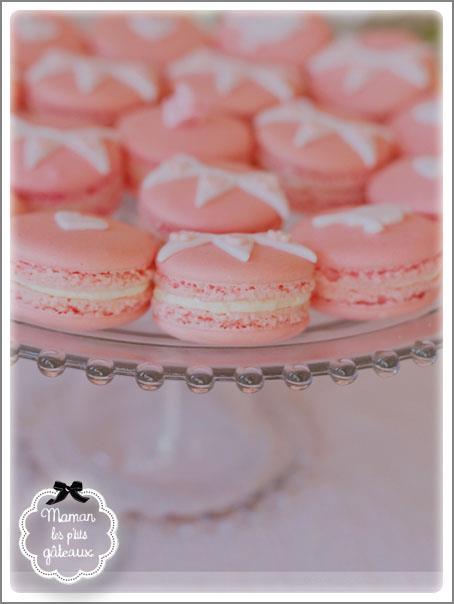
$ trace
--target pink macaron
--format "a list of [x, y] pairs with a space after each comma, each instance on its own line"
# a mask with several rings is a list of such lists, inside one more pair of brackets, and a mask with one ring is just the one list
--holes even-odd
[[156, 284], [152, 304], [153, 318], [163, 330], [178, 338], [205, 344], [226, 345], [259, 345], [287, 339], [300, 333], [307, 326], [309, 300], [314, 284], [314, 264], [316, 257], [310, 249], [292, 242], [288, 235], [275, 231], [257, 234], [228, 234], [220, 235], [185, 232], [171, 234], [168, 242], [160, 249], [157, 258]]
[[13, 286], [13, 315], [19, 320], [52, 328], [59, 328], [69, 331], [101, 329], [111, 327], [132, 321], [144, 313], [149, 305], [152, 292], [152, 270], [157, 243], [149, 234], [134, 227], [117, 221], [75, 212], [59, 211], [27, 214], [14, 217], [12, 222], [13, 244], [12, 278]]
[[441, 280], [441, 235], [438, 221], [431, 220], [419, 214], [405, 213], [397, 206], [383, 204], [361, 206], [304, 218], [292, 231], [293, 237], [315, 251], [318, 258], [316, 270], [316, 286], [312, 300], [313, 306], [322, 312], [354, 320], [378, 319], [414, 312], [435, 301], [440, 292]]
[[405, 153], [411, 155], [436, 155], [441, 152], [441, 114], [440, 99], [436, 96], [428, 96], [396, 115], [390, 124], [400, 148]]
[[29, 109], [37, 113], [89, 119], [94, 123], [105, 126], [112, 126], [119, 117], [130, 111], [155, 104], [159, 100], [160, 88], [155, 75], [151, 68], [138, 63], [126, 62], [112, 62], [104, 59], [57, 50], [50, 50], [26, 72], [25, 79], [26, 99]]
[[254, 143], [252, 131], [249, 125], [235, 117], [210, 114], [206, 107], [185, 84], [180, 84], [172, 96], [167, 98], [160, 107], [137, 111], [123, 118], [119, 124], [119, 130], [124, 147], [127, 153], [128, 174], [130, 186], [135, 190], [144, 177], [161, 163], [178, 153], [191, 155], [203, 161], [225, 160], [242, 163], [249, 163], [253, 157]]
[[321, 110], [306, 99], [298, 99], [266, 110], [255, 117], [258, 161], [260, 165], [277, 173], [291, 204], [296, 210], [314, 212], [335, 206], [362, 204], [365, 200], [365, 186], [371, 174], [391, 160], [395, 153], [395, 147], [389, 130], [383, 126], [366, 122], [349, 120]]
[[10, 105], [10, 112], [16, 112], [22, 109], [24, 104], [24, 94], [22, 78], [19, 77], [18, 74], [14, 74], [11, 80]]
[[22, 200], [12, 193], [11, 195], [10, 212], [12, 216], [27, 213], [28, 211], [27, 205]]
[[275, 175], [271, 173], [257, 170], [246, 165], [226, 162], [204, 163], [191, 156], [180, 154], [174, 156], [149, 173], [142, 183], [139, 198], [139, 208], [140, 224], [163, 238], [176, 231], [187, 230], [220, 234], [229, 232], [248, 233], [278, 229], [289, 216], [288, 203]]
[[72, 23], [61, 15], [49, 11], [41, 12], [20, 11], [15, 14], [12, 20], [12, 56], [15, 69], [23, 70], [29, 67], [39, 59], [49, 48], [58, 48], [74, 52], [82, 52], [84, 48], [83, 36]]
[[402, 158], [390, 164], [374, 175], [368, 183], [367, 196], [369, 203], [381, 203], [394, 204], [406, 210], [434, 216], [441, 214], [442, 210], [442, 189], [440, 160], [433, 156], [417, 156]]
[[436, 67], [434, 51], [412, 33], [404, 30], [389, 29], [365, 30], [357, 34], [339, 38], [308, 61], [309, 86], [312, 96], [321, 104], [330, 109], [371, 120], [386, 120], [434, 87]]
[[211, 107], [213, 112], [224, 113], [247, 119], [251, 118], [258, 112], [269, 107], [289, 100], [303, 92], [302, 78], [294, 69], [246, 61], [225, 55], [208, 48], [195, 50], [170, 64], [166, 71], [167, 76], [173, 86], [183, 82], [189, 86], [200, 100], [205, 102]]
[[60, 119], [42, 121], [38, 118], [27, 118], [16, 116], [13, 120], [12, 136], [13, 140], [12, 153], [12, 190], [29, 211], [41, 210], [70, 209], [102, 214], [110, 214], [116, 209], [120, 201], [124, 185], [123, 155], [115, 132], [105, 128], [78, 126]]
[[322, 48], [328, 43], [332, 35], [331, 29], [323, 16], [308, 12], [298, 12], [294, 11], [284, 12], [277, 11], [261, 12], [231, 11], [225, 13], [217, 33], [218, 46], [230, 54], [255, 61], [267, 62], [295, 66], [299, 68], [304, 67], [309, 57]]
[[129, 60], [145, 62], [162, 71], [169, 62], [207, 43], [207, 36], [190, 17], [179, 14], [145, 12], [130, 12], [128, 13], [112, 13], [99, 16], [93, 25], [90, 37], [90, 45], [97, 54], [113, 60]]

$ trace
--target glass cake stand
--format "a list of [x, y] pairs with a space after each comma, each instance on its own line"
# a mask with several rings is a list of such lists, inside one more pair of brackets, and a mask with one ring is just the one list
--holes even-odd
[[[118, 512], [131, 512], [153, 518], [189, 521], [202, 517], [215, 517], [252, 504], [271, 489], [275, 489], [305, 456], [310, 456], [312, 434], [304, 410], [305, 392], [314, 379], [330, 378], [338, 385], [352, 384], [361, 371], [372, 371], [383, 377], [396, 375], [402, 362], [410, 359], [422, 366], [434, 363], [441, 344], [441, 312], [438, 304], [417, 314], [387, 320], [358, 322], [338, 320], [312, 312], [311, 326], [300, 336], [284, 343], [258, 347], [208, 347], [179, 341], [162, 333], [153, 323], [149, 314], [123, 328], [80, 334], [67, 333], [13, 321], [11, 360], [24, 359], [35, 362], [42, 375], [60, 380], [46, 382], [36, 373], [38, 400], [22, 411], [21, 426], [30, 456], [49, 475], [49, 479], [78, 479], [111, 496]], [[89, 385], [106, 385], [102, 390]]]
[[[271, 489], [277, 488], [297, 464], [310, 456], [313, 433], [304, 407], [305, 391], [314, 380], [329, 376], [337, 385], [351, 385], [362, 371], [371, 370], [384, 377], [396, 375], [402, 362], [411, 359], [422, 366], [434, 363], [441, 343], [441, 312], [438, 304], [417, 314], [385, 320], [360, 322], [338, 320], [311, 311], [311, 325], [297, 338], [278, 344], [256, 347], [210, 347], [179, 341], [163, 333], [153, 322], [150, 311], [138, 321], [117, 329], [75, 334], [12, 321], [11, 360], [25, 359], [36, 363], [40, 373], [26, 378], [37, 380], [32, 393], [34, 404], [28, 405], [19, 399], [17, 420], [32, 461], [48, 474], [51, 482], [57, 479], [81, 480], [111, 497], [117, 511], [134, 512], [153, 518], [187, 521], [206, 516], [215, 517], [252, 504]], [[135, 200], [126, 195], [116, 217], [132, 224], [136, 221]], [[40, 374], [59, 380], [42, 381]], [[289, 223], [298, 219], [293, 214]]]

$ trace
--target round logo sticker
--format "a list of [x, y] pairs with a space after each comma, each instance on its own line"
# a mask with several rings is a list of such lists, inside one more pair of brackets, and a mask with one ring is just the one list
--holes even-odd
[[57, 481], [52, 489], [45, 489], [36, 494], [30, 505], [22, 514], [19, 521], [21, 535], [19, 543], [22, 554], [30, 560], [33, 570], [42, 577], [55, 579], [66, 584], [74, 583], [83, 578], [91, 578], [100, 574], [104, 569], [106, 561], [113, 556], [118, 546], [117, 532], [117, 518], [113, 511], [108, 507], [102, 495], [94, 489], [84, 489], [81, 482], [75, 481], [70, 485]]

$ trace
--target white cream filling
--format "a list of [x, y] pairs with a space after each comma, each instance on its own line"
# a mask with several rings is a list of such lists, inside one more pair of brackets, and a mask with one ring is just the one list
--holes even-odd
[[290, 297], [277, 297], [273, 299], [248, 301], [248, 300], [215, 302], [180, 296], [168, 292], [157, 287], [154, 291], [154, 300], [168, 304], [178, 306], [189, 309], [204, 310], [215, 314], [219, 313], [238, 312], [270, 312], [288, 308], [294, 308], [305, 304], [309, 301], [310, 293], [302, 294]]
[[95, 301], [112, 300], [119, 298], [136, 296], [144, 292], [149, 286], [150, 282], [147, 281], [132, 287], [122, 289], [100, 290], [95, 289], [91, 291], [56, 289], [28, 282], [16, 277], [14, 283], [36, 292], [51, 296], [63, 298], [69, 298]]

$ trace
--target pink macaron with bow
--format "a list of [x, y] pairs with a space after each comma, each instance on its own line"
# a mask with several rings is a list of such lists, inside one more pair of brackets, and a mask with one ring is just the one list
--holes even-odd
[[314, 286], [314, 269], [316, 257], [312, 250], [291, 240], [290, 236], [274, 231], [255, 234], [216, 234], [185, 232], [173, 233], [166, 244], [160, 249], [157, 259], [156, 285], [152, 303], [153, 318], [163, 330], [180, 339], [211, 345], [255, 346], [288, 339], [303, 331], [309, 320], [308, 310], [310, 297]]
[[122, 143], [126, 151], [129, 182], [132, 189], [137, 189], [145, 176], [152, 170], [178, 153], [188, 154], [204, 161], [214, 161], [223, 160], [244, 163], [248, 163], [253, 159], [254, 141], [250, 126], [236, 117], [224, 115], [212, 114], [203, 99], [199, 98], [186, 84], [180, 83], [172, 95], [165, 99], [159, 107], [134, 112], [120, 120], [119, 129]]
[[217, 233], [242, 232], [257, 232], [280, 228], [289, 217], [289, 208], [286, 197], [275, 175], [243, 164], [228, 162], [203, 162], [190, 155], [177, 154], [149, 173], [142, 183], [140, 190], [138, 208], [141, 224], [164, 239], [172, 232], [183, 230]]

